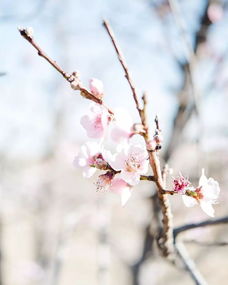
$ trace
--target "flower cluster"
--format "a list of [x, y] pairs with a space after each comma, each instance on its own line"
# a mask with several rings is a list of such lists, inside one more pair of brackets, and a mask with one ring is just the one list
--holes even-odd
[[[157, 118], [155, 119], [156, 127], [155, 133], [153, 139], [147, 142], [147, 149], [144, 141], [132, 139], [138, 134], [142, 135], [145, 131], [141, 124], [133, 124], [131, 119], [126, 111], [116, 110], [115, 117], [102, 105], [93, 102], [89, 110], [81, 119], [81, 124], [85, 130], [88, 138], [95, 140], [86, 143], [82, 146], [74, 161], [74, 165], [82, 169], [84, 177], [91, 177], [98, 169], [105, 172], [98, 176], [96, 184], [97, 190], [102, 191], [110, 191], [119, 194], [121, 198], [121, 204], [125, 205], [132, 193], [132, 187], [139, 183], [140, 179], [147, 173], [149, 161], [148, 151], [158, 151], [161, 147], [162, 137]], [[168, 192], [172, 194], [178, 194], [182, 195], [184, 204], [189, 207], [199, 204], [204, 212], [213, 218], [214, 210], [212, 205], [216, 203], [220, 190], [218, 182], [211, 178], [208, 179], [202, 171], [198, 187], [193, 187], [188, 179], [181, 175], [173, 180], [173, 190]], [[100, 80], [94, 78], [90, 80], [90, 92], [98, 98], [102, 98], [104, 93], [103, 84]], [[115, 151], [112, 153], [104, 147], [105, 139], [109, 139], [115, 143]]]
[[[147, 174], [148, 166], [148, 154], [146, 150], [145, 145], [132, 139], [135, 134], [137, 133], [130, 117], [125, 111], [117, 110], [115, 113], [115, 118], [113, 118], [105, 108], [101, 105], [93, 103], [86, 115], [81, 118], [81, 124], [85, 130], [87, 135], [91, 139], [97, 140], [95, 141], [88, 142], [81, 146], [80, 150], [74, 161], [74, 166], [82, 168], [84, 177], [90, 177], [95, 173], [97, 169], [105, 171], [105, 173], [100, 175], [96, 183], [97, 189], [102, 191], [107, 190], [121, 195], [121, 204], [124, 205], [131, 196], [132, 188], [135, 185], [139, 183], [141, 175]], [[103, 84], [97, 79], [92, 79], [90, 82], [90, 92], [99, 97], [103, 94]], [[116, 151], [112, 154], [109, 150], [105, 149], [103, 143], [105, 138], [109, 138], [116, 144]]]
[[203, 168], [202, 173], [202, 174], [199, 180], [199, 184], [196, 188], [191, 186], [190, 187], [191, 183], [186, 178], [181, 175], [177, 178], [174, 179], [173, 184], [174, 182], [174, 186], [173, 188], [176, 193], [182, 194], [184, 204], [188, 207], [191, 207], [195, 205], [199, 204], [202, 210], [208, 215], [212, 217], [214, 217], [214, 210], [212, 205], [217, 203], [217, 201], [220, 191], [219, 183], [212, 178], [207, 178], [205, 175], [204, 170]]

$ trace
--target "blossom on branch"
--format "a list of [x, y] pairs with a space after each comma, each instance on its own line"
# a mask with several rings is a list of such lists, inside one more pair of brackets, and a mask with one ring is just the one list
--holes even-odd
[[145, 148], [138, 144], [133, 144], [129, 143], [128, 145], [123, 145], [123, 147], [121, 151], [116, 154], [110, 159], [107, 161], [112, 168], [117, 171], [120, 171], [119, 177], [125, 181], [127, 183], [131, 185], [136, 185], [140, 180], [140, 175], [146, 174], [146, 173], [148, 169], [148, 154]]
[[111, 120], [110, 116], [106, 109], [102, 106], [97, 104], [92, 104], [92, 105], [88, 114], [84, 115], [81, 119], [80, 123], [85, 129], [89, 138], [100, 138], [104, 137], [106, 131]]
[[183, 195], [183, 200], [184, 204], [188, 207], [191, 207], [197, 204], [199, 204], [202, 210], [209, 216], [214, 217], [214, 209], [212, 205], [217, 203], [217, 201], [220, 191], [219, 183], [215, 180], [212, 178], [207, 178], [204, 173], [204, 170], [202, 170], [202, 174], [199, 181], [199, 185], [196, 189], [192, 188], [192, 187], [187, 190], [186, 191], [185, 195]]
[[95, 183], [98, 191], [110, 191], [116, 194], [120, 195], [121, 203], [122, 206], [124, 206], [127, 202], [131, 196], [132, 193], [131, 186], [118, 176], [120, 175], [111, 171], [107, 171], [106, 173], [99, 176], [97, 182]]
[[82, 145], [78, 154], [75, 158], [73, 163], [75, 167], [82, 168], [83, 172], [83, 176], [88, 178], [92, 176], [96, 171], [96, 168], [103, 169], [105, 168], [106, 162], [105, 162], [101, 153], [101, 149], [99, 144], [95, 142], [87, 142], [86, 144]]

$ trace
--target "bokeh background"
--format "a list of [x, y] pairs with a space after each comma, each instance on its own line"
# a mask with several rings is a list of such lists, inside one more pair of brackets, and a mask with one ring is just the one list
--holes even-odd
[[[128, 109], [135, 121], [139, 120], [129, 88], [110, 41], [102, 25], [103, 18], [108, 19], [122, 48], [139, 92], [147, 91], [149, 98], [149, 111], [151, 127], [156, 113], [159, 118], [164, 138], [164, 144], [160, 156], [173, 170], [173, 176], [181, 172], [197, 184], [203, 166], [207, 174], [219, 181], [222, 190], [219, 203], [216, 207], [216, 217], [227, 215], [228, 125], [227, 115], [228, 65], [228, 0], [177, 0], [173, 1], [157, 0], [83, 0], [24, 0], [18, 1], [0, 0], [0, 115], [1, 119], [0, 148], [0, 285], [7, 285], [92, 285], [111, 285], [194, 284], [188, 275], [179, 267], [175, 267], [160, 257], [158, 251], [148, 252], [147, 257], [136, 272], [134, 266], [141, 257], [147, 227], [153, 220], [151, 200], [154, 190], [150, 183], [144, 182], [134, 189], [133, 195], [125, 208], [120, 207], [119, 197], [112, 194], [95, 192], [94, 179], [83, 179], [80, 171], [74, 168], [72, 162], [81, 144], [87, 140], [85, 133], [79, 122], [81, 117], [88, 109], [89, 102], [78, 95], [50, 65], [37, 55], [35, 51], [18, 33], [17, 26], [33, 27], [35, 38], [42, 48], [68, 72], [79, 71], [83, 82], [87, 86], [90, 78], [95, 77], [103, 81], [105, 88], [105, 103], [112, 108], [120, 107]], [[210, 284], [227, 284], [228, 276], [227, 247], [198, 245], [190, 240], [211, 242], [228, 241], [228, 230], [227, 225], [194, 229], [181, 236], [200, 270]], [[171, 197], [175, 226], [208, 219], [198, 207], [186, 209], [178, 197]]]

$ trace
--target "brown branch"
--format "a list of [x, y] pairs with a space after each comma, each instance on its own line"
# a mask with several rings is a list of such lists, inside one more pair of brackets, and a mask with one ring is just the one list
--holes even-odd
[[[160, 234], [157, 239], [158, 246], [160, 247], [164, 256], [169, 257], [170, 260], [174, 259], [173, 258], [174, 249], [173, 244], [174, 244], [173, 239], [173, 220], [172, 215], [171, 208], [168, 196], [163, 194], [174, 194], [174, 191], [162, 190], [161, 190], [157, 193], [158, 195], [158, 199], [159, 199], [162, 206], [161, 208], [163, 216], [162, 223], [163, 221], [163, 234]], [[166, 164], [163, 168], [162, 173], [163, 187], [166, 187], [166, 184], [168, 167]], [[156, 125], [156, 129], [160, 130], [157, 115], [155, 121]]]
[[[178, 147], [179, 141], [183, 130], [187, 124], [189, 120], [195, 112], [195, 103], [190, 101], [189, 95], [189, 91], [191, 80], [189, 77], [190, 66], [189, 65], [189, 61], [182, 62], [177, 60], [178, 65], [179, 65], [184, 78], [183, 84], [180, 91], [178, 98], [179, 102], [176, 114], [174, 119], [173, 126], [173, 131], [170, 138], [170, 141], [164, 153], [164, 161], [168, 162], [175, 149]], [[200, 21], [199, 30], [195, 33], [193, 41], [194, 44], [193, 49], [196, 54], [196, 59], [198, 59], [199, 48], [201, 43], [203, 43], [207, 40], [207, 36], [209, 28], [211, 23], [207, 21], [207, 4], [203, 11]], [[158, 206], [155, 201], [153, 209], [153, 214], [159, 216], [160, 214], [160, 210]], [[139, 268], [144, 264], [145, 259], [140, 259]], [[151, 196], [150, 200], [154, 201], [157, 197], [157, 192], [155, 195]], [[144, 236], [146, 237], [151, 234], [145, 229]], [[143, 248], [146, 249], [145, 242], [147, 240], [145, 237]], [[144, 252], [143, 257], [147, 256], [148, 252]], [[155, 225], [153, 220], [153, 222], [151, 222], [151, 226]], [[200, 40], [204, 38], [204, 41]], [[141, 270], [138, 268], [138, 272]], [[135, 278], [137, 279], [137, 275]]]
[[154, 176], [150, 176], [142, 175], [140, 176], [140, 180], [149, 181], [153, 181], [154, 182], [155, 181], [155, 177]]
[[194, 223], [188, 224], [178, 227], [174, 229], [174, 239], [176, 239], [179, 234], [185, 231], [190, 230], [196, 228], [209, 226], [213, 225], [217, 225], [224, 224], [228, 223], [228, 216], [226, 216], [224, 217], [211, 220], [206, 220], [198, 223]]
[[121, 50], [115, 39], [114, 33], [113, 32], [108, 22], [104, 20], [103, 23], [104, 26], [111, 40], [117, 55], [120, 63], [122, 66], [125, 73], [125, 76], [130, 86], [137, 109], [140, 114], [140, 112], [141, 110], [139, 105], [138, 98], [137, 94], [136, 89], [131, 78], [128, 68]]
[[172, 228], [172, 224], [171, 220], [172, 218], [168, 201], [168, 197], [163, 194], [169, 194], [164, 191], [164, 186], [160, 164], [160, 161], [157, 155], [156, 150], [151, 148], [150, 143], [151, 141], [147, 116], [147, 98], [145, 93], [142, 98], [144, 105], [142, 109], [139, 106], [138, 97], [135, 86], [130, 75], [128, 68], [122, 53], [111, 28], [107, 21], [104, 21], [103, 24], [111, 40], [115, 50], [120, 63], [125, 73], [125, 76], [130, 86], [135, 103], [137, 109], [143, 126], [145, 131], [143, 135], [148, 151], [150, 164], [153, 171], [154, 177], [154, 182], [156, 183], [158, 196], [162, 211], [163, 217], [162, 221], [163, 225], [163, 231], [161, 239], [160, 237], [160, 242], [162, 253], [165, 257], [169, 255], [169, 250], [166, 246], [170, 235], [168, 233]]
[[43, 57], [46, 61], [66, 79], [71, 85], [72, 89], [81, 91], [80, 92], [81, 96], [85, 97], [87, 99], [92, 101], [105, 107], [110, 114], [113, 115], [113, 113], [109, 108], [104, 105], [102, 99], [97, 97], [94, 95], [81, 85], [76, 72], [74, 72], [71, 74], [66, 73], [60, 66], [45, 53], [41, 47], [37, 44], [33, 38], [33, 36], [28, 33], [27, 29], [21, 28], [19, 28], [19, 31], [22, 37], [28, 41], [37, 51], [39, 56]]

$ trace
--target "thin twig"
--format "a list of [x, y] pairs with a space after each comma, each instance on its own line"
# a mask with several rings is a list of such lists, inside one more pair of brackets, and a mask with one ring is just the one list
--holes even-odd
[[32, 36], [28, 35], [28, 31], [27, 33], [26, 29], [19, 29], [19, 31], [22, 37], [23, 37], [37, 50], [38, 54], [38, 55], [42, 57], [52, 65], [67, 81], [71, 83], [73, 80], [69, 79], [72, 77], [64, 71], [56, 62], [57, 61], [52, 60], [41, 48], [34, 40]]
[[175, 246], [176, 251], [186, 270], [194, 281], [196, 285], [207, 285], [207, 282], [206, 282], [201, 274], [196, 267], [195, 263], [193, 261], [189, 256], [183, 243], [178, 242]]
[[174, 229], [174, 239], [176, 239], [177, 235], [185, 231], [190, 230], [196, 228], [209, 226], [214, 225], [218, 225], [228, 223], [228, 216], [226, 216], [224, 217], [211, 220], [206, 220], [198, 223], [194, 223], [188, 224], [178, 227]]
[[150, 176], [142, 175], [140, 176], [140, 180], [151, 181], [155, 181], [155, 177], [151, 175]]
[[[28, 33], [27, 29], [21, 28], [19, 28], [19, 31], [22, 37], [28, 41], [37, 51], [39, 56], [43, 57], [52, 67], [56, 70], [70, 83], [72, 88], [80, 91], [81, 96], [85, 97], [85, 98], [90, 100], [105, 107], [110, 114], [113, 115], [113, 113], [109, 108], [104, 105], [102, 99], [96, 96], [89, 91], [81, 85], [77, 77], [77, 73], [75, 72], [74, 72], [70, 74], [66, 73], [57, 63], [57, 62], [51, 59], [35, 41], [33, 37], [33, 36]], [[76, 82], [76, 86], [72, 84], [74, 84], [74, 82]]]
[[186, 239], [182, 240], [183, 243], [193, 244], [201, 246], [213, 247], [228, 246], [228, 241], [215, 242], [201, 241], [190, 239], [192, 240]]
[[182, 17], [182, 15], [178, 4], [176, 0], [168, 0], [170, 6], [174, 17], [181, 33], [181, 37], [186, 50], [186, 60], [188, 61], [188, 65], [189, 77], [192, 91], [192, 95], [195, 107], [196, 113], [198, 116], [200, 111], [199, 100], [198, 92], [196, 89], [194, 77], [194, 64], [196, 61], [195, 53], [190, 41], [189, 40], [185, 27], [185, 23]]
[[139, 105], [138, 98], [137, 94], [136, 89], [131, 78], [128, 68], [121, 50], [115, 39], [114, 33], [113, 32], [108, 22], [104, 20], [103, 23], [104, 26], [106, 30], [109, 35], [111, 40], [114, 47], [119, 60], [124, 70], [125, 74], [125, 76], [129, 84], [132, 91], [133, 96], [138, 112], [140, 113], [141, 110]]

